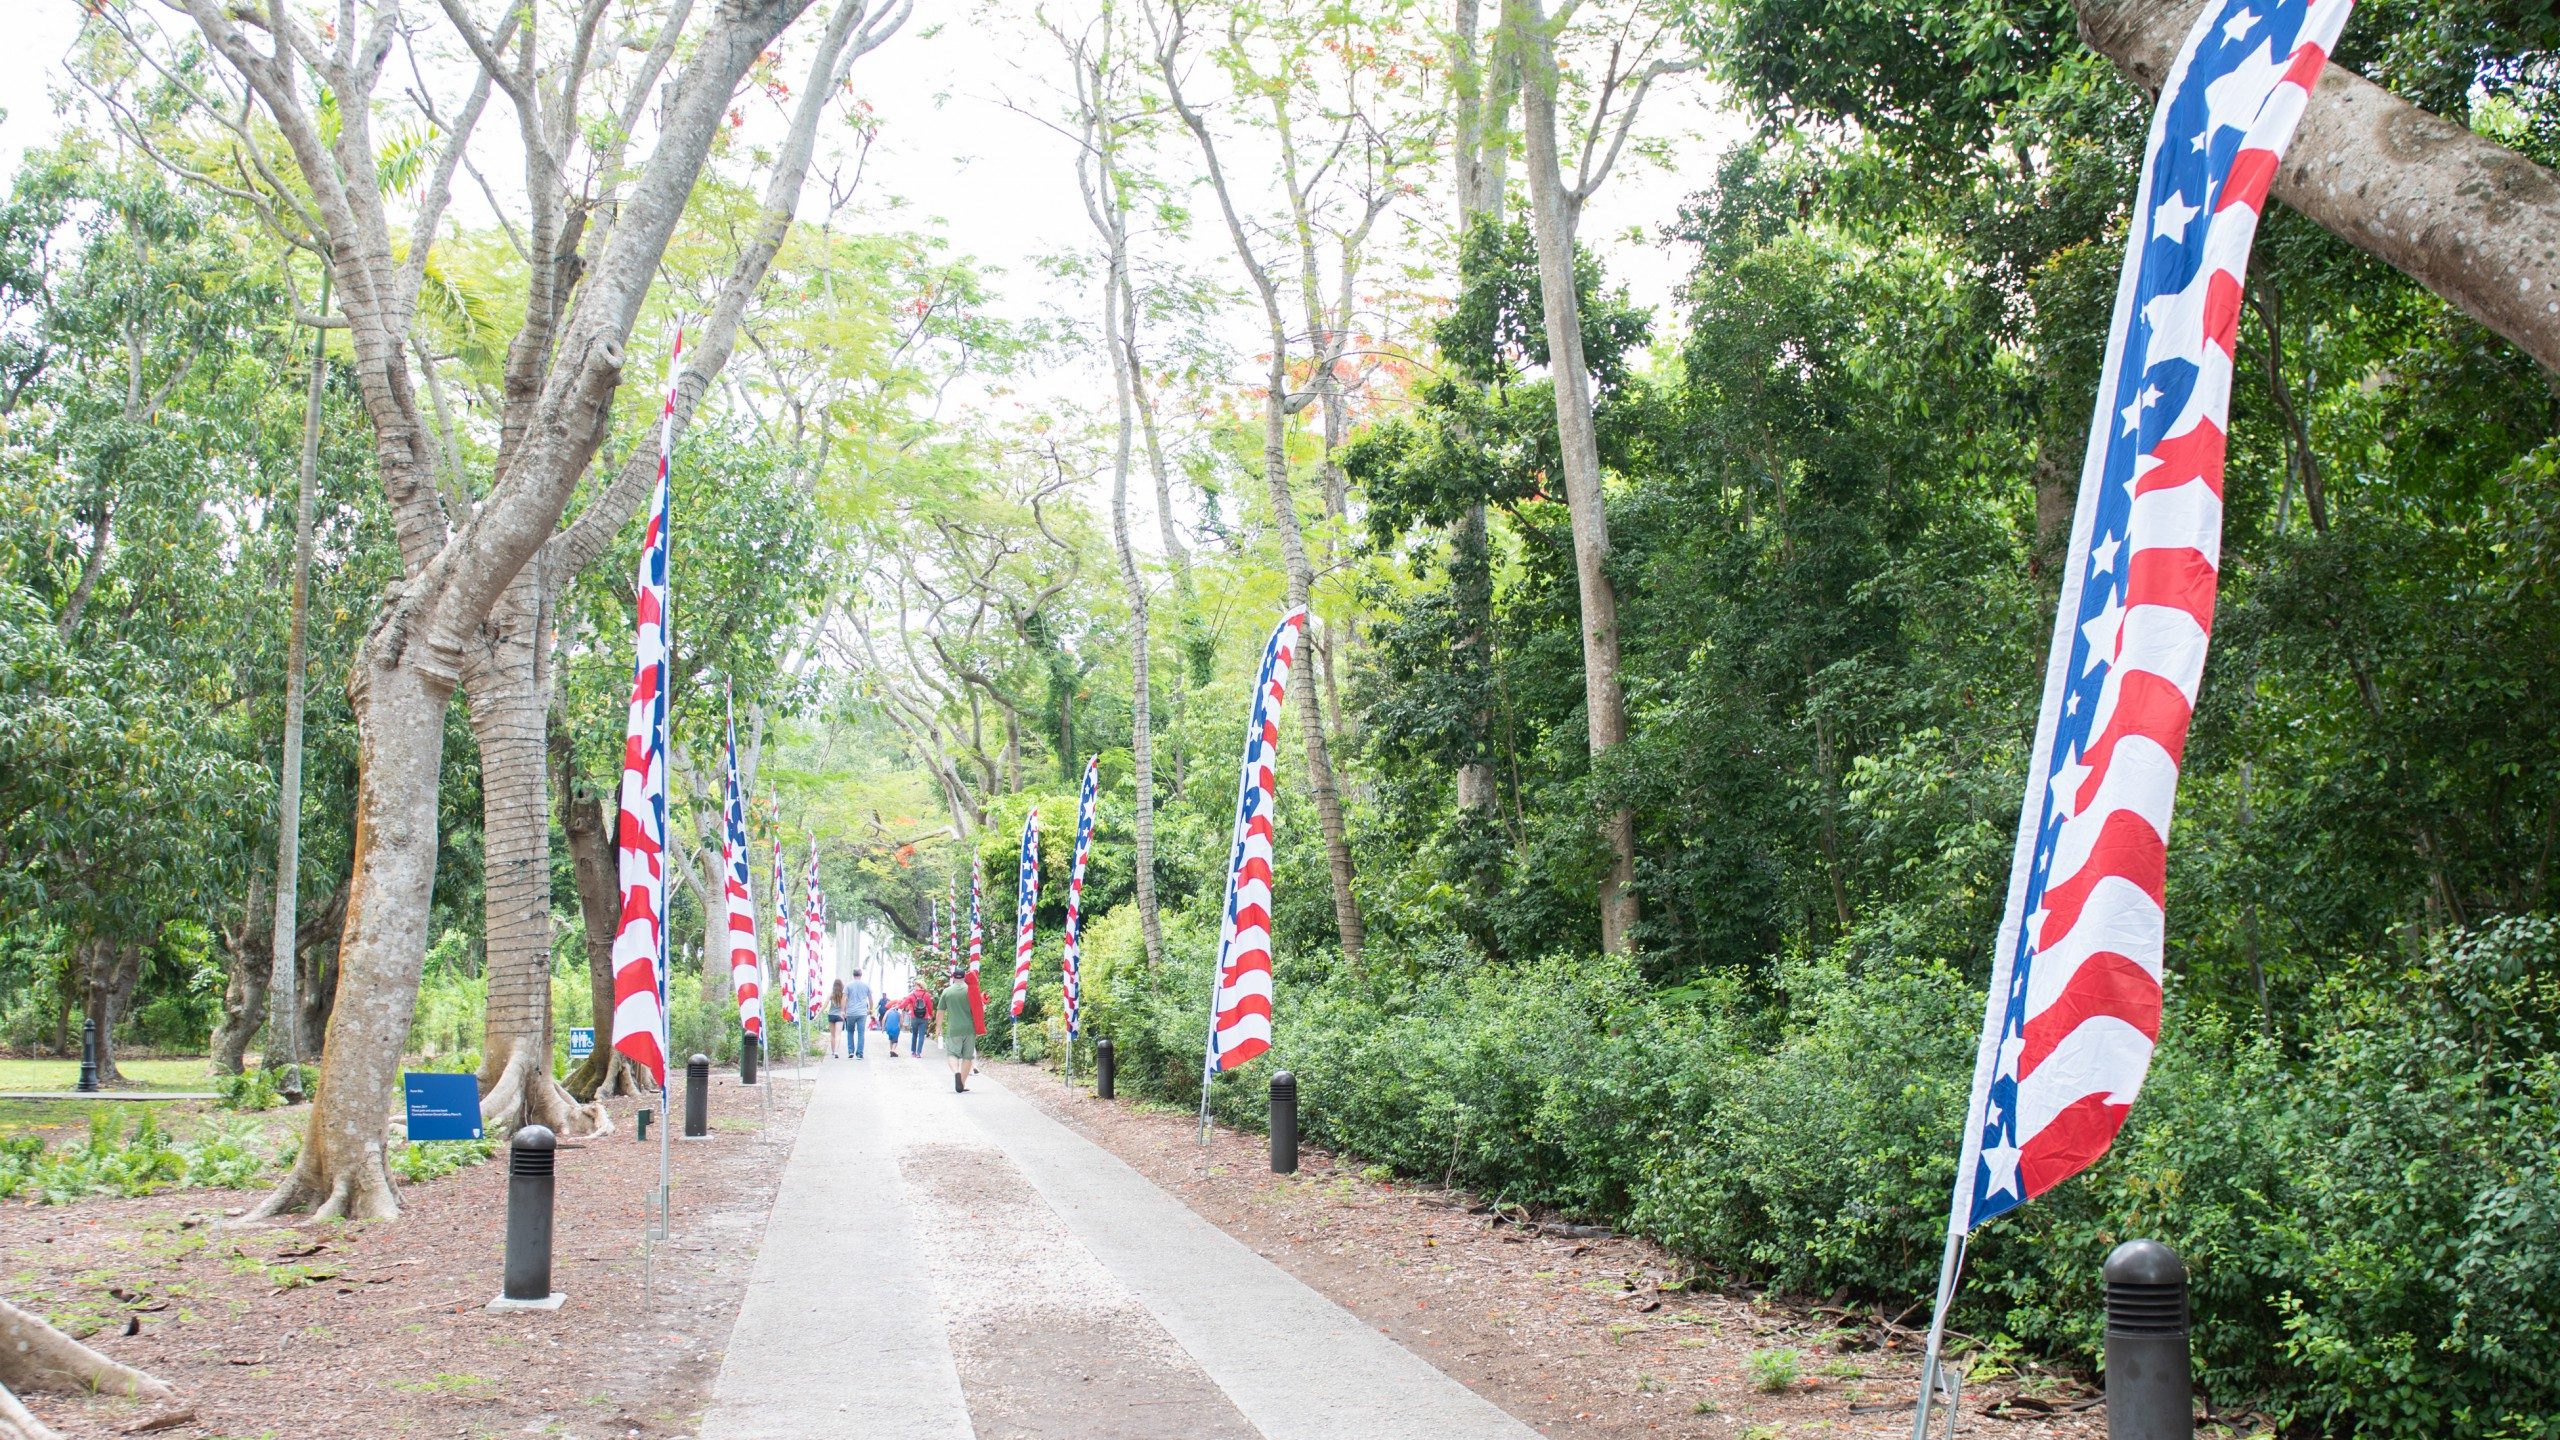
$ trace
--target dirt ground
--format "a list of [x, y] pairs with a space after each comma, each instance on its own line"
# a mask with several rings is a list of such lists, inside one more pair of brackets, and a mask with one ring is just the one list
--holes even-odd
[[[1265, 1136], [1217, 1130], [1203, 1153], [1190, 1115], [1103, 1101], [1028, 1066], [993, 1066], [1008, 1086], [1116, 1155], [1244, 1243], [1554, 1440], [1773, 1440], [1813, 1437], [1908, 1437], [1919, 1336], [1870, 1314], [1679, 1289], [1685, 1268], [1656, 1246], [1531, 1215], [1497, 1216], [1466, 1193], [1376, 1180], [1308, 1145], [1294, 1178], [1270, 1174]], [[2058, 1377], [2035, 1374], [1967, 1389], [1962, 1434], [1997, 1440], [2102, 1436], [2104, 1416], [2087, 1387]]]
[[769, 1128], [763, 1098], [714, 1072], [711, 1140], [675, 1144], [672, 1241], [656, 1248], [644, 1292], [642, 1214], [657, 1175], [659, 1140], [635, 1141], [634, 1101], [611, 1101], [616, 1133], [559, 1151], [554, 1286], [569, 1297], [558, 1312], [493, 1316], [482, 1307], [500, 1291], [506, 1178], [504, 1156], [437, 1181], [403, 1189], [404, 1217], [390, 1224], [228, 1228], [220, 1222], [256, 1199], [251, 1193], [193, 1190], [134, 1200], [92, 1200], [56, 1208], [0, 1206], [0, 1247], [9, 1267], [7, 1294], [121, 1360], [161, 1377], [181, 1392], [176, 1408], [101, 1397], [28, 1396], [32, 1409], [70, 1437], [108, 1437], [181, 1411], [191, 1418], [147, 1432], [161, 1436], [332, 1440], [535, 1435], [600, 1440], [689, 1435], [717, 1370], [807, 1091], [785, 1069], [773, 1090]]

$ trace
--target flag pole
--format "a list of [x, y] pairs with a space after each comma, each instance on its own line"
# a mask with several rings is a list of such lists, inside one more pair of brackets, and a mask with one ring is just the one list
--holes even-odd
[[1967, 1237], [1963, 1231], [1951, 1228], [1946, 1243], [1920, 1375], [1920, 1393], [1915, 1413], [1913, 1440], [1928, 1440], [1933, 1407], [1943, 1389], [1952, 1434], [1958, 1410], [1961, 1376], [1950, 1370], [1942, 1370], [1942, 1354], [1947, 1318], [1965, 1259]]
[[[661, 617], [665, 678], [660, 688], [660, 747], [671, 759], [672, 691], [675, 659], [672, 570], [672, 446], [675, 400], [682, 373], [683, 329], [679, 322], [671, 347], [667, 398], [661, 416], [660, 482], [668, 491], [660, 544], [665, 574]], [[664, 1241], [671, 1229], [670, 1076], [672, 1068], [672, 1017], [667, 1008], [671, 957], [667, 920], [673, 885], [662, 881], [658, 920], [658, 1018], [660, 1046], [661, 1103], [660, 1107], [661, 1149], [657, 1198], [656, 1238]], [[659, 843], [665, 848], [670, 838], [669, 807], [662, 784], [657, 798]]]

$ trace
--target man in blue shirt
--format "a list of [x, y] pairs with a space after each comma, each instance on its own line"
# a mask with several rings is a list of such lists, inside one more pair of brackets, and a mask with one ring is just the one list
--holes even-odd
[[864, 1058], [866, 1037], [873, 1011], [873, 991], [857, 968], [846, 983], [843, 1006], [849, 1033], [849, 1058]]

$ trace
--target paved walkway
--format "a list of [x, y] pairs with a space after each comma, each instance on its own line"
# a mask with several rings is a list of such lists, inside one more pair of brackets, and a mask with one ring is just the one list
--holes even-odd
[[702, 1430], [703, 1440], [1255, 1440], [1535, 1440], [1533, 1431], [1220, 1231], [1120, 1161], [983, 1075], [956, 1096], [942, 1056], [890, 1058], [875, 1036], [868, 1060], [824, 1062], [782, 1182]]

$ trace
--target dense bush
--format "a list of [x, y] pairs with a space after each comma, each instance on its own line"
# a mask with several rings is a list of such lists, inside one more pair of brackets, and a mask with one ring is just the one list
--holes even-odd
[[[2093, 1364], [2101, 1349], [2099, 1260], [2120, 1239], [2148, 1235], [2176, 1245], [2192, 1267], [2200, 1382], [2220, 1402], [2252, 1401], [2325, 1434], [2460, 1440], [2545, 1440], [2560, 1435], [2560, 1166], [2549, 1140], [2560, 1133], [2560, 925], [2536, 917], [2450, 937], [2415, 960], [2365, 960], [2333, 966], [2320, 1030], [2288, 1046], [2172, 997], [2160, 1054], [2127, 1132], [2101, 1165], [1979, 1235], [1958, 1328]], [[1627, 1227], [1734, 1278], [1812, 1294], [1844, 1289], [1900, 1308], [1930, 1289], [1940, 1248], [1980, 1001], [1977, 988], [1943, 967], [1882, 959], [1801, 961], [1779, 967], [1775, 994], [1719, 982], [1654, 994], [1630, 964], [1589, 959], [1431, 972], [1415, 983], [1373, 953], [1365, 976], [1284, 973], [1278, 1052], [1214, 1088], [1223, 1119], [1258, 1124], [1263, 1083], [1276, 1061], [1299, 1075], [1307, 1134], [1321, 1143], [1404, 1172]], [[1164, 969], [1147, 969], [1126, 926], [1097, 927], [1085, 1037], [1111, 1035], [1131, 1094], [1196, 1105], [1208, 949], [1200, 926], [1174, 920]]]

